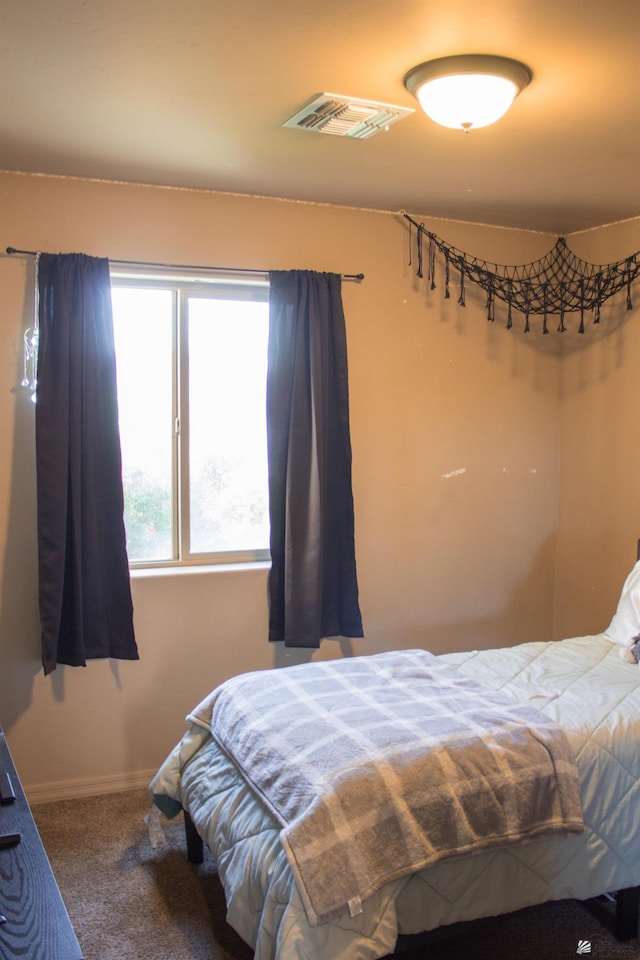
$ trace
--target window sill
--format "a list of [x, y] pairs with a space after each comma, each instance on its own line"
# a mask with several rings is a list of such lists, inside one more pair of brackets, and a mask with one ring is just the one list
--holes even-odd
[[270, 560], [229, 563], [198, 565], [194, 564], [188, 564], [169, 566], [145, 567], [135, 567], [129, 569], [131, 580], [162, 577], [206, 575], [221, 573], [229, 573], [252, 572], [264, 570], [268, 571], [272, 565]]

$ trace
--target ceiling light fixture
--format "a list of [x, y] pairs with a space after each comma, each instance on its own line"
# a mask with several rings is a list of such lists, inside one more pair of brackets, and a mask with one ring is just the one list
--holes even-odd
[[504, 57], [488, 55], [459, 55], [440, 58], [423, 63], [410, 70], [404, 78], [404, 85], [418, 100], [425, 113], [434, 121], [449, 128], [468, 130], [490, 125], [495, 122], [506, 113], [514, 99], [531, 80], [531, 71], [523, 63]]

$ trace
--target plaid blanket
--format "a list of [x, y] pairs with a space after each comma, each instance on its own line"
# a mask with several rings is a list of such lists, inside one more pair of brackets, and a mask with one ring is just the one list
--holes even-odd
[[242, 674], [217, 687], [187, 718], [210, 731], [282, 825], [281, 838], [311, 924], [316, 925], [348, 909], [353, 917], [361, 908], [361, 901], [386, 883], [446, 858], [555, 833], [580, 832], [583, 828], [577, 773], [565, 735], [546, 716], [502, 693], [491, 691], [463, 676], [426, 651], [414, 649]]

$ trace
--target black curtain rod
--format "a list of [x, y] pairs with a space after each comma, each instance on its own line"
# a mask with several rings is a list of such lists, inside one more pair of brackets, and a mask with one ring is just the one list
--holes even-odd
[[[225, 272], [240, 273], [258, 275], [265, 275], [270, 272], [267, 270], [262, 270], [243, 268], [236, 268], [209, 266], [182, 265], [163, 263], [156, 263], [141, 261], [119, 260], [109, 261], [123, 266], [144, 267], [158, 267], [173, 270], [202, 270], [216, 272]], [[10, 246], [6, 248], [6, 254], [11, 255], [16, 254], [30, 256], [38, 256], [37, 252], [33, 251], [16, 249]], [[341, 274], [341, 279], [349, 281], [362, 281], [365, 276], [362, 272], [358, 274]]]

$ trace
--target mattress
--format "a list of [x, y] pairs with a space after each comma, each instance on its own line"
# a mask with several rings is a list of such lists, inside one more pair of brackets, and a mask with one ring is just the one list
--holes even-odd
[[494, 690], [502, 690], [540, 709], [566, 732], [579, 772], [585, 831], [578, 835], [547, 839], [447, 860], [390, 883], [364, 901], [362, 913], [352, 918], [347, 913], [319, 926], [310, 926], [280, 839], [280, 826], [246, 783], [232, 761], [203, 728], [191, 726], [159, 770], [149, 789], [155, 804], [169, 817], [186, 808], [215, 859], [226, 897], [228, 922], [255, 951], [255, 960], [375, 960], [393, 951], [398, 935], [416, 933], [459, 921], [495, 915], [554, 899], [584, 899], [640, 884], [640, 841], [634, 829], [640, 777], [640, 666], [622, 660], [619, 647], [602, 635], [553, 642], [529, 643], [514, 647], [443, 655], [445, 663]]

